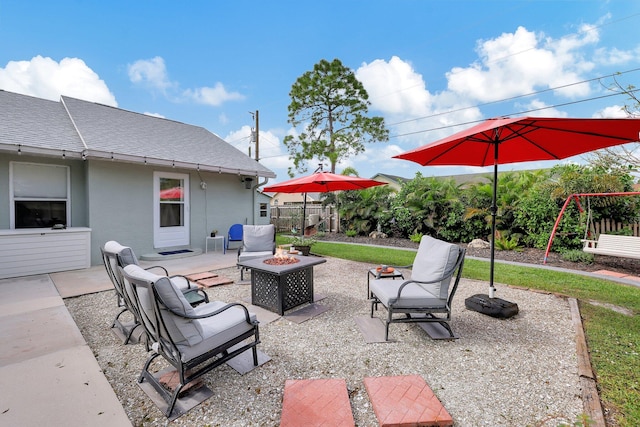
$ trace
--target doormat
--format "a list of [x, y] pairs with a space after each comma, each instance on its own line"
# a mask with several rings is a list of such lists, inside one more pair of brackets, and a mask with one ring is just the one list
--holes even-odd
[[157, 253], [164, 256], [171, 255], [186, 253], [190, 253], [194, 251], [187, 249], [181, 249], [183, 250], [167, 251], [159, 252]]

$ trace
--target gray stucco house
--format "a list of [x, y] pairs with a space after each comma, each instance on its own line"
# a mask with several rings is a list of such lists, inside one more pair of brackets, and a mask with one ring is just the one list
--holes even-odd
[[203, 250], [206, 238], [214, 228], [224, 235], [232, 224], [269, 224], [268, 202], [257, 190], [274, 176], [273, 172], [204, 128], [63, 96], [56, 102], [0, 90], [0, 278], [82, 268], [101, 263], [100, 248], [107, 240], [115, 240], [132, 247], [138, 255], [181, 249]]

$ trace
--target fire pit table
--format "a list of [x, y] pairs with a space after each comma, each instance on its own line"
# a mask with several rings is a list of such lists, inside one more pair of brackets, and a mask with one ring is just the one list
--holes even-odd
[[272, 256], [251, 259], [244, 261], [238, 262], [238, 266], [247, 268], [251, 270], [251, 291], [252, 299], [251, 303], [282, 315], [286, 311], [305, 303], [310, 303], [314, 302], [313, 281], [313, 266], [326, 262], [325, 258], [310, 256], [288, 256], [296, 260], [285, 264]]

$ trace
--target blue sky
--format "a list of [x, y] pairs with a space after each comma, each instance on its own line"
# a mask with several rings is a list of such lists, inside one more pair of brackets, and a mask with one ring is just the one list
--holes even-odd
[[[247, 153], [253, 119], [250, 113], [259, 110], [260, 161], [279, 175], [272, 183], [287, 179], [288, 155], [281, 141], [292, 130], [286, 119], [290, 88], [297, 78], [322, 59], [340, 59], [364, 83], [371, 100], [370, 114], [384, 117], [391, 134], [390, 142], [369, 145], [366, 152], [337, 166], [338, 172], [350, 165], [366, 178], [382, 172], [411, 178], [418, 170], [427, 176], [477, 172], [484, 169], [455, 167], [423, 167], [391, 157], [460, 130], [476, 121], [500, 115], [533, 115], [557, 117], [620, 117], [626, 96], [598, 98], [611, 93], [604, 88], [612, 83], [611, 77], [593, 80], [616, 72], [623, 85], [640, 85], [640, 43], [636, 35], [640, 22], [640, 4], [637, 0], [583, 1], [465, 0], [325, 1], [108, 1], [70, 0], [48, 1], [0, 0], [0, 89], [56, 100], [62, 94], [205, 127]], [[546, 167], [548, 163], [503, 166], [500, 170]]]

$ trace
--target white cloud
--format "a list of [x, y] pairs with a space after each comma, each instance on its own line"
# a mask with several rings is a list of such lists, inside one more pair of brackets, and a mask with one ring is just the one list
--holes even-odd
[[242, 100], [246, 97], [238, 92], [229, 92], [222, 83], [217, 82], [214, 87], [204, 87], [193, 89], [189, 89], [183, 92], [183, 95], [193, 100], [198, 103], [215, 106], [219, 106], [227, 101], [233, 101]]
[[153, 89], [157, 89], [164, 93], [175, 85], [169, 79], [164, 60], [162, 57], [157, 56], [149, 60], [138, 60], [128, 66], [128, 74], [131, 82], [149, 87]]
[[[260, 130], [259, 135], [259, 151], [260, 163], [272, 170], [281, 169], [285, 169], [290, 166], [291, 162], [288, 158], [288, 154], [281, 143], [281, 139], [278, 132], [269, 130]], [[255, 158], [255, 144], [251, 142], [251, 134], [252, 130], [250, 126], [245, 125], [238, 130], [231, 132], [223, 139], [247, 155], [251, 146], [251, 157]]]
[[395, 55], [388, 62], [378, 59], [368, 64], [364, 63], [355, 72], [357, 79], [363, 83], [369, 95], [370, 100], [374, 109], [393, 115], [400, 115], [421, 116], [429, 113], [431, 104], [431, 95], [428, 91], [422, 76], [414, 70], [410, 63], [404, 61]]
[[625, 118], [629, 116], [625, 111], [623, 106], [615, 105], [614, 106], [610, 106], [603, 109], [593, 114], [593, 118]]
[[[201, 104], [215, 106], [219, 106], [228, 101], [234, 101], [246, 99], [243, 95], [238, 92], [231, 92], [226, 89], [223, 83], [217, 81], [213, 87], [203, 87], [181, 90], [179, 82], [172, 82], [169, 77], [165, 62], [162, 57], [157, 56], [147, 60], [138, 60], [128, 66], [128, 74], [131, 81], [135, 84], [143, 86], [152, 90], [158, 90], [166, 96], [173, 98], [174, 101], [182, 101], [186, 99]], [[173, 96], [180, 91], [179, 96]]]
[[166, 118], [163, 115], [158, 113], [145, 112], [142, 114], [147, 115], [153, 117], [162, 118]]
[[[584, 73], [594, 68], [594, 64], [582, 57], [581, 49], [598, 41], [598, 32], [595, 28], [573, 35], [556, 40], [550, 39], [520, 27], [513, 33], [505, 33], [494, 39], [479, 42], [477, 49], [480, 58], [478, 62], [466, 67], [455, 67], [447, 74], [449, 90], [480, 102], [488, 102], [529, 93], [543, 89], [565, 85], [583, 80]], [[590, 89], [589, 85], [575, 85], [556, 92], [560, 95], [573, 98], [589, 95]]]
[[521, 104], [517, 103], [516, 106], [519, 110], [526, 112], [526, 116], [539, 117], [552, 117], [561, 118], [568, 117], [568, 114], [553, 107], [551, 107], [546, 103], [539, 99], [535, 99], [525, 104]]
[[629, 51], [620, 50], [616, 48], [609, 49], [605, 48], [600, 48], [595, 51], [594, 60], [598, 63], [606, 66], [613, 65], [622, 65], [630, 62], [634, 60], [638, 57], [640, 52], [640, 48], [636, 48], [635, 50]]
[[9, 61], [5, 68], [0, 68], [0, 89], [51, 100], [58, 101], [61, 95], [67, 96], [117, 107], [116, 99], [102, 79], [79, 58], [64, 58], [59, 63], [48, 57], [37, 56], [28, 61]]
[[[410, 63], [395, 56], [388, 61], [378, 59], [368, 64], [362, 64], [356, 71], [356, 76], [363, 84], [368, 93], [372, 108], [382, 112], [393, 136], [404, 135], [397, 140], [407, 142], [413, 146], [417, 146], [425, 143], [425, 137], [435, 140], [452, 132], [447, 128], [453, 124], [478, 120], [481, 116], [479, 109], [475, 107], [470, 107], [466, 98], [449, 91], [433, 94], [428, 91], [423, 77], [415, 71]], [[367, 150], [374, 148], [375, 144]], [[434, 131], [424, 133], [429, 130]]]

